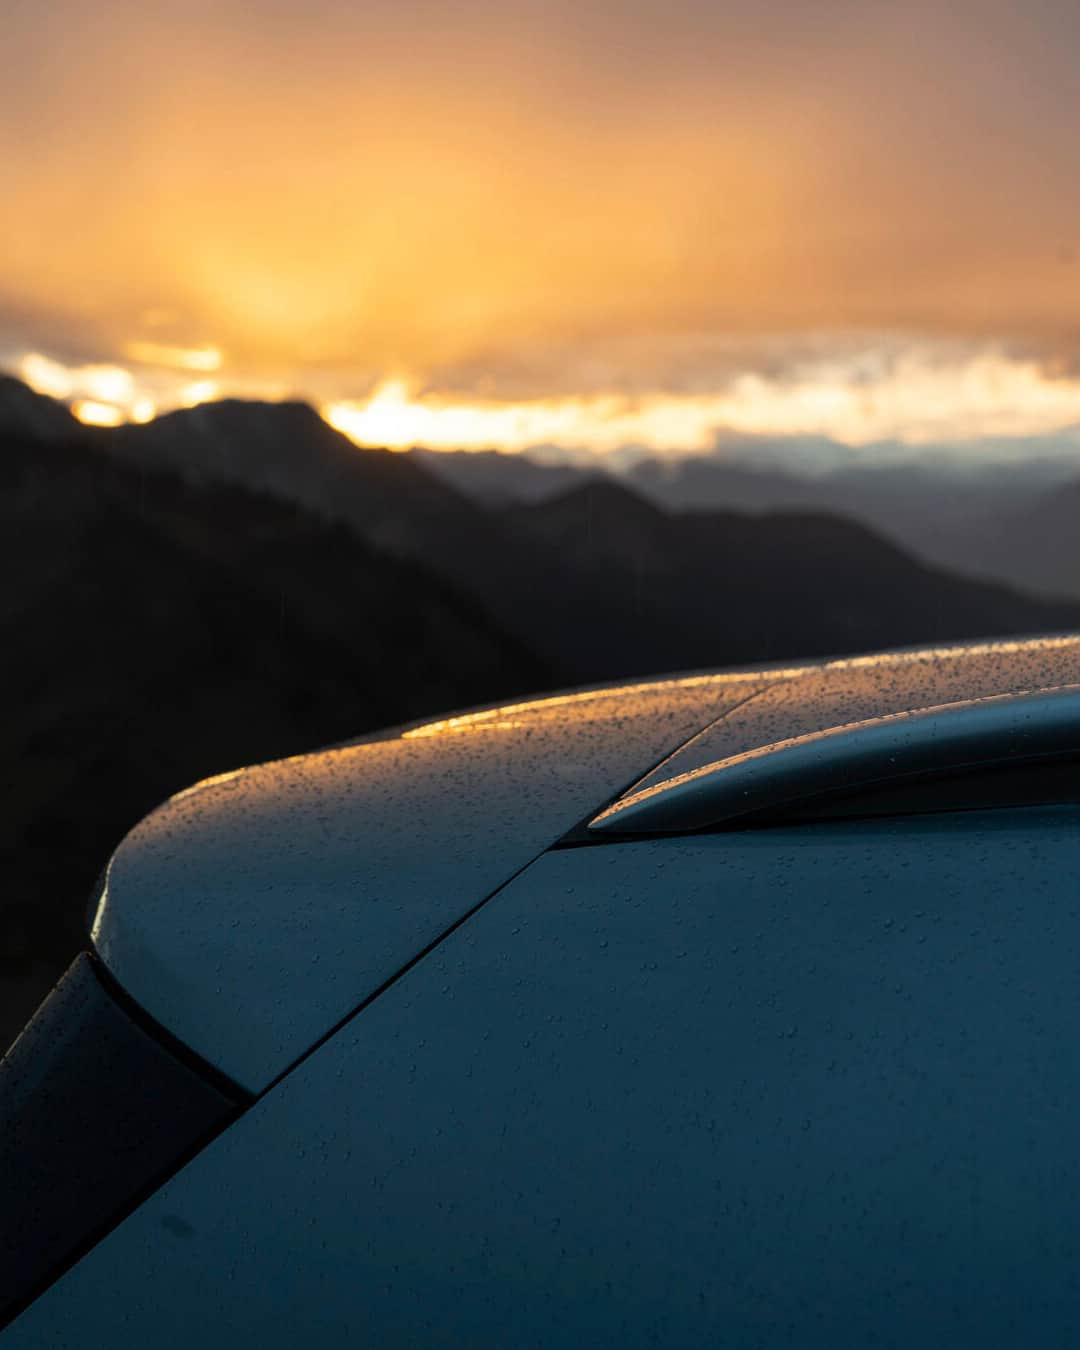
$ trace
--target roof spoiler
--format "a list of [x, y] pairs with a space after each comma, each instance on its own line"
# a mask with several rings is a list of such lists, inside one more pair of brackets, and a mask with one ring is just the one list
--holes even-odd
[[722, 824], [748, 814], [780, 811], [837, 791], [849, 794], [915, 779], [1080, 756], [1080, 683], [1050, 688], [947, 704], [834, 727], [768, 745], [720, 760], [625, 796], [591, 821], [587, 829], [594, 834], [684, 833]]

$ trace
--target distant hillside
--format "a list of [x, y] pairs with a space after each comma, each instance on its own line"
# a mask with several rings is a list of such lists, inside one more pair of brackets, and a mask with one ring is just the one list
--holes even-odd
[[[448, 456], [458, 480], [466, 461], [493, 483], [500, 475], [533, 498], [532, 504], [485, 507], [451, 484], [433, 454], [359, 450], [304, 404], [228, 401], [168, 414], [147, 425], [94, 432], [93, 445], [109, 457], [134, 467], [180, 473], [190, 485], [239, 485], [309, 509], [327, 523], [341, 523], [382, 555], [416, 564], [475, 603], [493, 625], [567, 683], [697, 666], [926, 640], [1060, 628], [1077, 623], [1076, 605], [1041, 601], [925, 565], [861, 524], [805, 503], [795, 511], [748, 513], [707, 508], [717, 483], [739, 484], [742, 494], [781, 492], [782, 473], [759, 473], [704, 460], [661, 466], [646, 460], [633, 472], [652, 487], [652, 502], [623, 483], [504, 456]], [[673, 514], [655, 503], [661, 477], [671, 495], [679, 482], [696, 509]], [[855, 495], [894, 471], [832, 475]], [[932, 495], [927, 480], [908, 474], [905, 500], [911, 513]], [[956, 500], [939, 508], [959, 520], [972, 507]], [[546, 492], [556, 480], [571, 485], [559, 495]]]
[[787, 470], [701, 457], [677, 462], [643, 461], [630, 472], [629, 481], [659, 503], [675, 509], [803, 510], [843, 514], [871, 526], [931, 563], [1027, 589], [1047, 596], [1080, 598], [1080, 537], [1070, 505], [1069, 467], [1067, 460], [1005, 463], [968, 470], [955, 463], [934, 467], [925, 463], [875, 464], [871, 456], [866, 463], [806, 476]]
[[969, 561], [972, 570], [988, 575], [998, 574], [1005, 566], [1018, 584], [1034, 592], [1080, 594], [1080, 478], [1031, 497], [1021, 496], [972, 523], [959, 542], [958, 553]]
[[[716, 455], [671, 458], [646, 457], [614, 478], [669, 511], [828, 514], [853, 518], [876, 530], [929, 563], [1016, 586], [1055, 598], [1080, 596], [1080, 533], [1075, 524], [1080, 479], [1070, 484], [1067, 460], [1016, 461], [966, 470], [960, 462], [936, 466], [925, 463], [878, 463], [869, 450], [865, 462], [805, 474], [768, 461], [766, 444], [763, 463]], [[536, 462], [527, 455], [416, 452], [412, 453], [445, 482], [485, 505], [537, 504], [565, 492], [597, 473], [577, 467]]]
[[[666, 472], [669, 492], [676, 476], [684, 475], [694, 508], [676, 529], [656, 504], [658, 466], [647, 461], [634, 472], [653, 487], [653, 504], [618, 481], [508, 456], [454, 454], [444, 458], [425, 452], [360, 451], [304, 405], [226, 402], [167, 415], [148, 425], [100, 433], [101, 446], [130, 462], [173, 467], [192, 481], [241, 483], [309, 507], [329, 519], [347, 524], [376, 549], [423, 565], [481, 605], [492, 621], [570, 682], [745, 660], [847, 650], [876, 645], [1068, 626], [1076, 622], [1075, 607], [1041, 602], [927, 567], [869, 530], [810, 503], [788, 512], [709, 511], [705, 479], [723, 470], [716, 462], [687, 462]], [[766, 478], [779, 493], [782, 476], [730, 469], [727, 480], [764, 493]], [[650, 551], [665, 556], [669, 584], [647, 583], [650, 532], [660, 540]], [[524, 493], [532, 505], [485, 506], [474, 494], [491, 500], [501, 479], [511, 500]], [[926, 481], [909, 479], [909, 513], [933, 495]], [[607, 535], [603, 564], [590, 557], [595, 535]], [[759, 581], [733, 589], [732, 578], [744, 572]], [[941, 506], [959, 518], [966, 506]], [[813, 531], [800, 514], [821, 519]], [[471, 496], [461, 488], [471, 472]]]
[[418, 563], [476, 602], [498, 626], [574, 683], [594, 677], [597, 672], [634, 670], [637, 635], [629, 626], [610, 622], [604, 635], [593, 634], [598, 596], [552, 552], [508, 528], [498, 514], [484, 509], [428, 470], [418, 457], [381, 450], [360, 450], [305, 405], [228, 401], [166, 415], [149, 424], [99, 432], [94, 443], [111, 456], [138, 467], [176, 471], [193, 484], [238, 484], [310, 509], [326, 521], [344, 524], [381, 553]]
[[467, 499], [408, 456], [377, 449], [362, 453], [306, 403], [226, 400], [168, 413], [147, 424], [123, 426], [97, 433], [100, 446], [111, 454], [144, 468], [173, 470], [193, 483], [231, 483], [278, 497], [330, 519], [346, 522], [389, 549], [408, 548], [425, 525], [442, 517], [476, 514]]
[[935, 642], [998, 634], [1054, 631], [1080, 626], [1080, 603], [1040, 601], [998, 584], [971, 580], [924, 564], [869, 529], [841, 517], [810, 513], [773, 513], [757, 516], [734, 512], [667, 513], [611, 479], [595, 479], [557, 498], [504, 512], [520, 529], [559, 555], [595, 592], [603, 592], [607, 610], [628, 610], [637, 615], [645, 664], [666, 655], [671, 666], [683, 668], [716, 664], [719, 650], [728, 663], [826, 654], [918, 642]]
[[509, 454], [496, 451], [434, 451], [416, 448], [407, 453], [428, 471], [482, 505], [496, 507], [541, 501], [568, 490], [591, 475], [590, 471], [568, 464], [544, 463], [527, 454]]
[[66, 407], [52, 399], [36, 393], [19, 380], [0, 374], [0, 434], [5, 438], [21, 439], [30, 444], [69, 444], [86, 437], [87, 433]]

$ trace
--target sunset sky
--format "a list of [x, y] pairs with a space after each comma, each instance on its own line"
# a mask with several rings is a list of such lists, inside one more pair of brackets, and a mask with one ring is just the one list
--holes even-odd
[[828, 437], [847, 445], [973, 443], [989, 437], [1056, 438], [1080, 421], [1080, 7], [1072, 0], [934, 0], [465, 0], [190, 0], [184, 7], [135, 0], [16, 0], [6, 6], [0, 57], [0, 364], [100, 421], [148, 417], [163, 408], [230, 394], [307, 397], [360, 442], [446, 446], [705, 449], [726, 433]]

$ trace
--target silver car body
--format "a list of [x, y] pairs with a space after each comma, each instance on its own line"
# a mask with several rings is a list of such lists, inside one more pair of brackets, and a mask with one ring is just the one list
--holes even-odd
[[[92, 926], [97, 959], [151, 1020], [254, 1098], [252, 1105], [58, 1278], [3, 1333], [6, 1346], [407, 1346], [1060, 1344], [1080, 1321], [1080, 1156], [1075, 1143], [1080, 1077], [1073, 1041], [1080, 1026], [1080, 792], [970, 809], [911, 809], [803, 820], [789, 811], [803, 797], [989, 764], [1007, 772], [1017, 747], [1035, 764], [1080, 751], [1080, 637], [910, 652], [605, 688], [460, 715], [377, 739], [239, 772], [180, 793], [133, 831], [114, 854]], [[741, 816], [779, 807], [779, 815], [739, 829]]]

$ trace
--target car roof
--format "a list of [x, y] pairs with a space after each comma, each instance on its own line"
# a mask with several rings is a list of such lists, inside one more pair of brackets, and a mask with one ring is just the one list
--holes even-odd
[[703, 674], [605, 687], [473, 711], [410, 727], [397, 735], [263, 765], [207, 781], [170, 800], [129, 835], [112, 858], [92, 929], [95, 949], [111, 973], [146, 1012], [205, 1061], [249, 1091], [260, 1092], [573, 827], [624, 795], [715, 760], [822, 727], [945, 702], [1080, 682], [1080, 636], [886, 653], [829, 662]]

